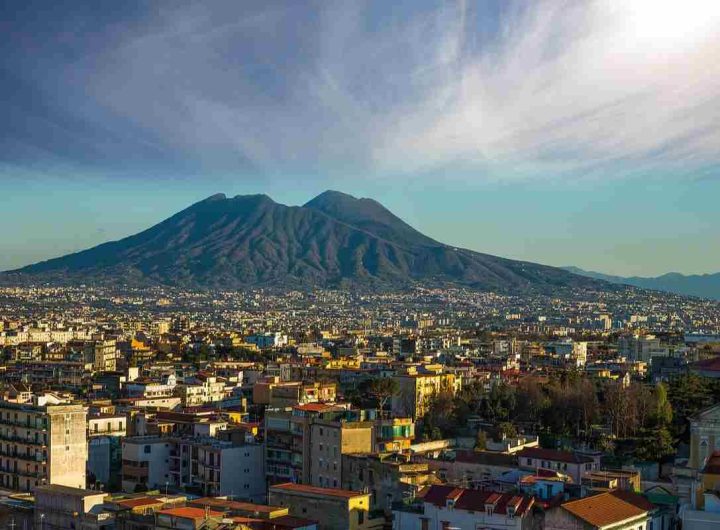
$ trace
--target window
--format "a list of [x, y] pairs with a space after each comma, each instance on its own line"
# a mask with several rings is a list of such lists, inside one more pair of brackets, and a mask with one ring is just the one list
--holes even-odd
[[144, 448], [144, 453], [146, 454], [150, 454], [151, 452], [151, 446], [149, 445], [145, 445]]
[[526, 458], [526, 465], [532, 465], [532, 459], [530, 458]]

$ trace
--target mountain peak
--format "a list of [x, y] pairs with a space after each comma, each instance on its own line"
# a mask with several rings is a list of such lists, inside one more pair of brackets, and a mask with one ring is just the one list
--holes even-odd
[[441, 244], [422, 234], [406, 223], [377, 201], [369, 198], [357, 198], [348, 194], [332, 190], [328, 190], [319, 195], [303, 206], [321, 212], [342, 222], [407, 247], [416, 245], [437, 247]]
[[596, 282], [557, 269], [499, 258], [447, 246], [421, 234], [375, 200], [355, 197], [336, 191], [326, 191], [300, 208], [278, 204], [265, 194], [241, 195], [230, 198], [223, 194], [216, 194], [137, 234], [75, 253], [25, 267], [12, 274], [63, 281], [133, 281], [229, 289], [256, 286], [308, 287], [345, 285], [403, 287], [420, 283], [432, 285], [463, 285], [485, 290], [523, 292], [529, 289], [549, 289], [556, 293], [557, 287], [596, 286]]

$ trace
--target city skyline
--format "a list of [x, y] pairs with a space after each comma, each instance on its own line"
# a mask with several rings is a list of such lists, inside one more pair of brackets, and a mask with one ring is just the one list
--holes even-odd
[[717, 272], [720, 248], [712, 244], [720, 227], [713, 198], [718, 196], [718, 89], [720, 6], [698, 0], [668, 5], [644, 2], [497, 2], [442, 4], [407, 1], [388, 13], [379, 3], [294, 6], [286, 3], [217, 3], [212, 11], [190, 4], [75, 4], [71, 9], [37, 6], [22, 10], [6, 6], [0, 41], [6, 121], [0, 128], [0, 176], [6, 197], [0, 223], [12, 227], [4, 242], [0, 270], [10, 269], [130, 235], [211, 194], [266, 193], [282, 204], [300, 204], [327, 188], [378, 200], [423, 233], [447, 243], [487, 253], [558, 266], [571, 265], [612, 274], [652, 276], [672, 271], [688, 274]]

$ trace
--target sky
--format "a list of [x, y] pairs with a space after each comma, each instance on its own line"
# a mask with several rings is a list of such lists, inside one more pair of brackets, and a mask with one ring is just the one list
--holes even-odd
[[668, 272], [699, 273], [720, 272], [720, 4], [711, 0], [612, 0], [342, 1], [89, 1], [61, 2], [9, 0], [0, 4], [0, 228], [0, 270], [13, 268], [130, 235], [211, 194], [266, 193], [284, 204], [302, 204], [327, 188], [376, 199], [424, 233], [443, 242], [493, 254], [559, 266], [570, 265], [613, 274], [650, 276]]

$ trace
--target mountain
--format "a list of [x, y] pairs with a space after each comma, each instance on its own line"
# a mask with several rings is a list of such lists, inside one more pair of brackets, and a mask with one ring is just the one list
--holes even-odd
[[55, 281], [152, 282], [189, 287], [240, 288], [251, 286], [301, 287], [353, 285], [363, 287], [397, 288], [415, 285], [460, 285], [488, 291], [519, 293], [531, 291], [555, 293], [563, 289], [607, 290], [609, 284], [573, 274], [558, 268], [511, 260], [448, 246], [421, 234], [374, 200], [357, 198], [329, 190], [300, 207], [278, 204], [265, 195], [236, 196], [214, 195], [135, 235], [72, 254], [31, 265], [5, 274], [6, 278]]
[[720, 300], [720, 273], [693, 275], [685, 275], [673, 272], [654, 277], [642, 277], [636, 276], [628, 277], [614, 276], [592, 271], [587, 271], [574, 266], [562, 267], [572, 273], [617, 284], [629, 285], [641, 288], [669, 292], [683, 295]]

